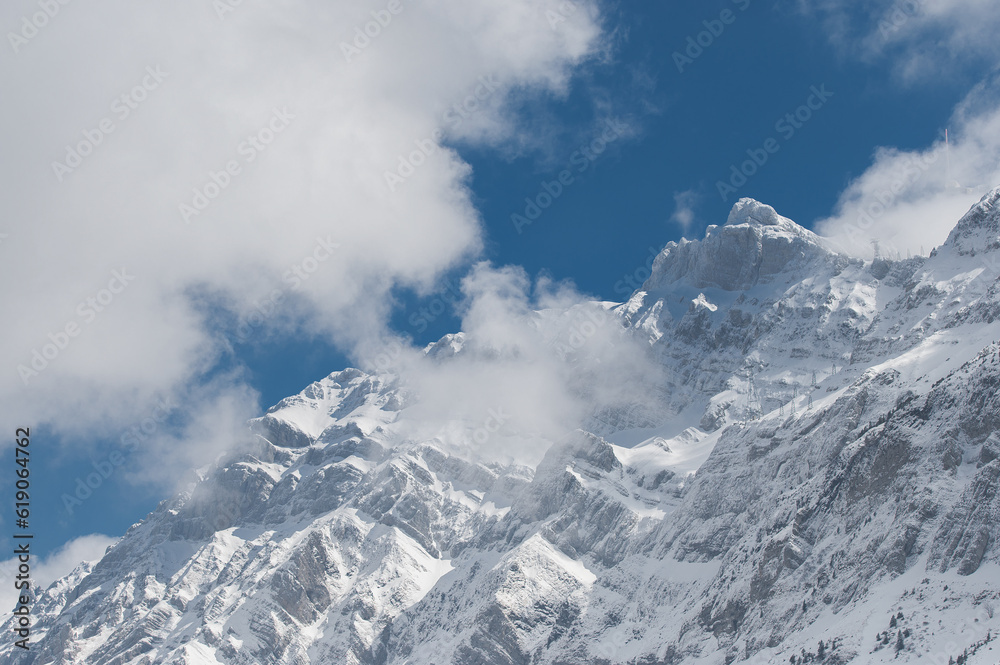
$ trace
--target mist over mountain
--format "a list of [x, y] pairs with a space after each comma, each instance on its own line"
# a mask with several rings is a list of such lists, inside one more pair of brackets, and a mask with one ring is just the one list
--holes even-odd
[[36, 604], [32, 651], [19, 654], [8, 640], [0, 649], [4, 661], [31, 664], [187, 664], [328, 663], [414, 665], [934, 662], [997, 663], [1000, 590], [1000, 189], [994, 189], [958, 221], [945, 243], [924, 257], [858, 259], [759, 202], [744, 198], [701, 239], [668, 243], [655, 259], [650, 278], [623, 303], [587, 302], [558, 285], [528, 298], [524, 274], [481, 264], [466, 281], [463, 329], [417, 352], [402, 345], [372, 346], [370, 368], [337, 370], [249, 422], [254, 446], [229, 455], [127, 532], [104, 556], [48, 587]]

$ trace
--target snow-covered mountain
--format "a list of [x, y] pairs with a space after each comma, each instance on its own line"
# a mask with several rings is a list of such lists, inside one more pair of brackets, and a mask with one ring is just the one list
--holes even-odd
[[[35, 607], [37, 643], [27, 655], [2, 645], [4, 662], [144, 664], [370, 663], [407, 665], [771, 663], [999, 662], [1000, 544], [1000, 197], [999, 188], [982, 199], [928, 258], [863, 261], [838, 254], [827, 242], [754, 200], [741, 199], [723, 226], [709, 228], [703, 240], [667, 244], [643, 287], [611, 311], [627, 334], [643, 341], [663, 371], [652, 407], [615, 406], [594, 413], [584, 428], [552, 441], [537, 467], [483, 460], [432, 438], [414, 438], [398, 424], [415, 397], [392, 373], [337, 372], [278, 404], [252, 423], [258, 448], [220, 466], [130, 530], [98, 563], [83, 566], [48, 590]], [[429, 348], [428, 354], [460, 355], [471, 342], [459, 333]], [[471, 434], [482, 422], [455, 424]], [[501, 417], [490, 430], [506, 437]]]

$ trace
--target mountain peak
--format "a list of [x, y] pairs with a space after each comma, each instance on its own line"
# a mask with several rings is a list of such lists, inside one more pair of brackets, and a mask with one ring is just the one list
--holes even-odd
[[762, 226], [781, 226], [783, 222], [794, 225], [792, 221], [779, 215], [774, 208], [751, 198], [742, 198], [732, 207], [725, 226], [746, 224]]
[[945, 245], [954, 246], [960, 254], [974, 254], [980, 252], [1000, 249], [1000, 186], [988, 193], [961, 218], [949, 235]]
[[649, 291], [659, 290], [683, 279], [696, 288], [716, 287], [729, 291], [745, 290], [805, 263], [831, 255], [817, 236], [793, 221], [778, 214], [774, 208], [750, 198], [742, 198], [734, 205], [724, 226], [709, 226], [702, 241], [669, 242], [654, 263], [652, 275], [642, 289]]

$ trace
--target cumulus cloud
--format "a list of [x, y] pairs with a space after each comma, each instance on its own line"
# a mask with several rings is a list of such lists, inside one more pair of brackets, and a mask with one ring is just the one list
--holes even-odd
[[405, 436], [414, 440], [435, 440], [447, 448], [468, 453], [484, 460], [535, 464], [550, 444], [575, 428], [592, 426], [592, 419], [608, 409], [627, 408], [634, 410], [652, 406], [653, 387], [662, 379], [642, 342], [628, 335], [617, 317], [607, 310], [612, 303], [596, 302], [569, 285], [542, 278], [533, 282], [521, 268], [478, 263], [462, 282], [463, 300], [458, 307], [463, 335], [434, 344], [427, 352], [399, 345], [372, 346], [372, 357], [393, 358], [391, 370], [400, 374], [415, 403], [401, 413], [398, 425]]
[[[91, 534], [73, 539], [45, 558], [31, 558], [31, 583], [35, 590], [47, 588], [51, 584], [67, 575], [81, 563], [95, 561], [102, 558], [107, 548], [118, 540], [101, 534]], [[19, 591], [14, 586], [18, 562], [16, 558], [0, 562], [0, 578], [3, 582], [0, 586], [0, 605], [5, 613], [14, 607], [17, 601]], [[36, 596], [34, 590], [30, 595], [33, 603]]]
[[978, 85], [954, 111], [947, 143], [942, 135], [923, 149], [911, 151], [883, 147], [876, 150], [872, 164], [862, 175], [852, 181], [839, 198], [833, 215], [816, 223], [817, 233], [833, 238], [843, 250], [858, 256], [872, 257], [871, 240], [878, 240], [882, 251], [890, 255], [927, 252], [943, 242], [960, 217], [987, 191], [1000, 183], [1000, 81], [990, 80]]
[[844, 0], [798, 1], [805, 13], [822, 16], [831, 42], [842, 47], [846, 57], [889, 64], [901, 85], [925, 84], [937, 78], [957, 76], [976, 84], [956, 107], [948, 123], [949, 135], [929, 136], [923, 149], [903, 150], [889, 146], [876, 148], [869, 169], [853, 180], [841, 194], [832, 216], [816, 223], [818, 233], [832, 236], [841, 249], [862, 257], [872, 257], [871, 241], [877, 240], [882, 251], [890, 255], [926, 252], [943, 242], [958, 219], [984, 192], [1000, 183], [1000, 83], [996, 69], [1000, 48], [996, 35], [1000, 25], [1000, 14], [990, 0], [878, 0], [862, 7]]
[[[518, 128], [508, 97], [564, 90], [575, 66], [602, 48], [595, 3], [578, 0], [569, 14], [560, 0], [444, 0], [432, 3], [293, 0], [278, 7], [258, 1], [212, 3], [190, 0], [138, 4], [114, 0], [97, 5], [63, 4], [47, 18], [34, 2], [5, 3], [0, 22], [10, 32], [0, 70], [8, 100], [0, 114], [8, 138], [0, 162], [3, 211], [0, 277], [8, 323], [0, 329], [0, 395], [6, 419], [49, 425], [59, 434], [111, 434], [148, 415], [163, 396], [173, 400], [195, 430], [206, 427], [218, 410], [235, 422], [245, 415], [235, 404], [250, 395], [238, 375], [220, 379], [212, 373], [236, 341], [298, 330], [324, 336], [346, 348], [383, 331], [391, 288], [399, 285], [426, 291], [446, 271], [471, 261], [481, 248], [481, 226], [467, 184], [470, 169], [447, 144], [448, 139], [499, 145]], [[225, 440], [218, 427], [209, 429], [206, 440]]]

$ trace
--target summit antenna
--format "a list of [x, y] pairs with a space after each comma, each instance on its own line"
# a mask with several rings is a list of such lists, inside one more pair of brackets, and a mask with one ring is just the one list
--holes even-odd
[[946, 186], [950, 187], [952, 184], [951, 172], [950, 155], [950, 145], [948, 133], [948, 129], [946, 127], [945, 132], [946, 148], [945, 152], [946, 156]]

